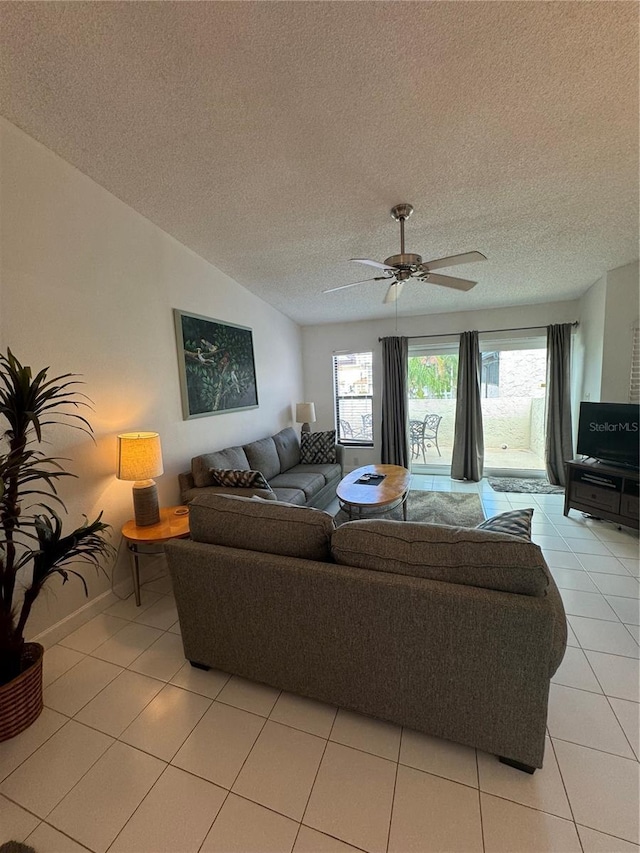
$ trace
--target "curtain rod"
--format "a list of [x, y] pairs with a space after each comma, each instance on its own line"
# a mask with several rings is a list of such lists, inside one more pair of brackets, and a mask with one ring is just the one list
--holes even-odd
[[[540, 329], [544, 329], [548, 326], [530, 326], [528, 327], [518, 327], [502, 329], [484, 330], [479, 331], [478, 334], [484, 334], [500, 332], [505, 332], [520, 331]], [[458, 332], [452, 332], [448, 333], [442, 333], [429, 335], [407, 336], [411, 339], [450, 337], [461, 334]], [[573, 327], [579, 326], [579, 321], [574, 321], [569, 324]], [[379, 337], [377, 341], [381, 342], [384, 338]]]

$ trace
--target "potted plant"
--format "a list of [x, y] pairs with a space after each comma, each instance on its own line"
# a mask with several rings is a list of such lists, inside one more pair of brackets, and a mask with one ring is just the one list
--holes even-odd
[[81, 561], [100, 567], [102, 558], [113, 550], [106, 540], [109, 526], [101, 521], [102, 512], [92, 523], [87, 521], [68, 535], [63, 535], [60, 511], [67, 511], [57, 492], [57, 484], [63, 478], [76, 476], [63, 468], [64, 459], [47, 455], [40, 448], [44, 441], [43, 429], [56, 425], [76, 427], [92, 436], [92, 427], [79, 410], [90, 407], [86, 397], [78, 391], [74, 373], [48, 378], [46, 367], [33, 376], [30, 367], [21, 364], [8, 349], [6, 356], [0, 353], [0, 741], [16, 735], [34, 721], [42, 709], [42, 645], [24, 642], [24, 630], [33, 605], [45, 583], [55, 575], [61, 576], [63, 585], [72, 574], [79, 578], [88, 596], [87, 584], [80, 573], [70, 568], [70, 564]]

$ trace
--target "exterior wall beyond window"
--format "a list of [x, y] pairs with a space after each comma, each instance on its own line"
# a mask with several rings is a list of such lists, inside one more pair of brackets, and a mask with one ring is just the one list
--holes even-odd
[[337, 440], [343, 444], [371, 446], [373, 442], [373, 375], [372, 366], [373, 356], [372, 352], [333, 354], [334, 399]]

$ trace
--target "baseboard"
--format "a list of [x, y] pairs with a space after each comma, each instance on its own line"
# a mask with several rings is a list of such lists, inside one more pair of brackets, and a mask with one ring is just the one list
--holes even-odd
[[[99, 595], [53, 625], [29, 640], [41, 643], [45, 648], [49, 648], [118, 601], [122, 600], [133, 594], [133, 583], [131, 577], [127, 576], [113, 586], [113, 588]], [[141, 572], [141, 587], [145, 582], [145, 574], [154, 574], [157, 570], [157, 559], [146, 560]]]
[[112, 591], [108, 590], [90, 601], [75, 611], [31, 639], [47, 648], [54, 645], [70, 633], [104, 611], [120, 599]]

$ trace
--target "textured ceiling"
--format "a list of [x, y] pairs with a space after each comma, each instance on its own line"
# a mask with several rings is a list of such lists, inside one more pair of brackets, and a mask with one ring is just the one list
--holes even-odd
[[477, 248], [489, 261], [442, 271], [480, 281], [468, 294], [417, 282], [407, 283], [397, 308], [401, 316], [569, 299], [579, 296], [605, 271], [635, 259], [638, 253], [638, 4], [629, 2], [255, 2], [0, 2], [0, 113], [256, 294], [302, 324], [393, 316], [394, 306], [381, 304], [387, 285], [380, 281], [323, 296], [324, 289], [368, 277], [367, 268], [347, 262], [351, 256], [381, 260], [399, 251], [399, 228], [389, 215], [390, 206], [407, 200], [416, 208], [406, 227], [406, 249], [431, 259]]

